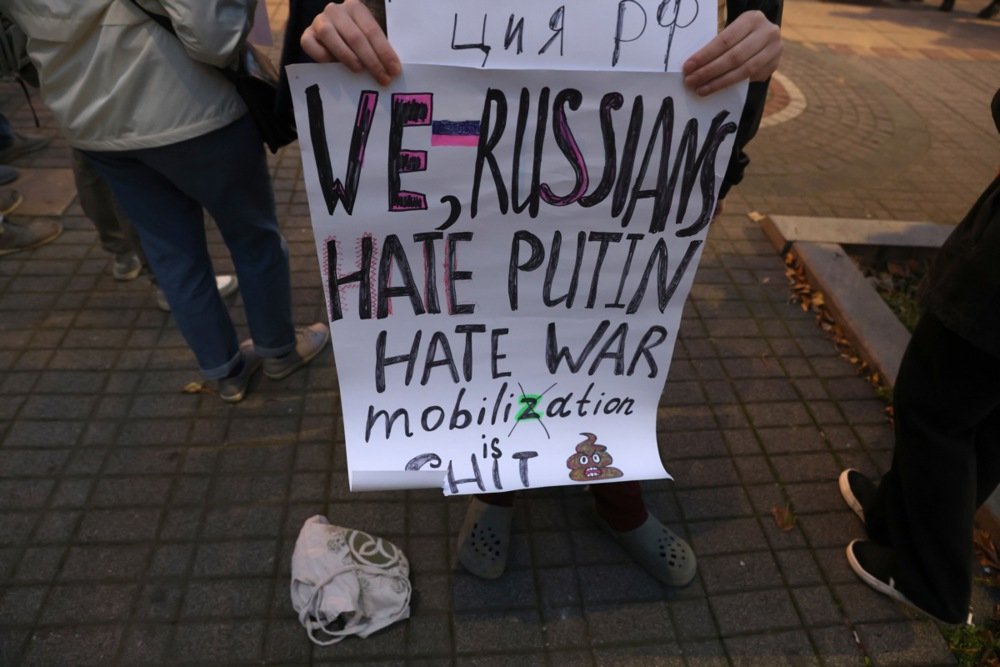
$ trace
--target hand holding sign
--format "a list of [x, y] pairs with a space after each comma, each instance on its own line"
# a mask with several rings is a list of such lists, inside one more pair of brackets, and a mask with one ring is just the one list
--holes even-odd
[[684, 84], [703, 96], [708, 95], [743, 80], [764, 81], [776, 71], [783, 48], [779, 27], [771, 22], [759, 11], [749, 11], [740, 15], [714, 38], [683, 64]]
[[402, 71], [400, 61], [382, 29], [368, 8], [359, 0], [345, 0], [340, 4], [331, 3], [326, 6], [323, 12], [317, 15], [310, 26], [304, 32], [300, 41], [301, 48], [317, 62], [340, 62], [356, 73], [367, 71], [382, 85], [386, 85]]

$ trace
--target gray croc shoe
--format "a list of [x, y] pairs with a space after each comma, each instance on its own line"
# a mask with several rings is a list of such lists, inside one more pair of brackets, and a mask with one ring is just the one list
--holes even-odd
[[471, 573], [479, 577], [489, 579], [499, 578], [504, 573], [510, 546], [510, 528], [513, 516], [513, 508], [487, 504], [476, 498], [472, 498], [468, 507], [463, 524], [458, 535], [458, 561]]
[[685, 586], [692, 581], [696, 573], [697, 565], [695, 556], [687, 542], [666, 527], [650, 513], [646, 521], [636, 529], [623, 532], [615, 530], [594, 511], [594, 515], [600, 525], [605, 528], [631, 557], [652, 576], [666, 585], [677, 587]]

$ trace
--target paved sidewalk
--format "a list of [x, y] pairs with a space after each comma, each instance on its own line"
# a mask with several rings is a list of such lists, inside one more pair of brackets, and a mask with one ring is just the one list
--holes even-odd
[[[23, 211], [31, 217], [61, 220], [67, 231], [52, 245], [0, 259], [0, 665], [265, 664], [582, 666], [587, 665], [902, 665], [954, 665], [939, 629], [870, 591], [849, 571], [842, 550], [863, 529], [839, 497], [835, 476], [847, 465], [876, 475], [888, 465], [892, 442], [881, 399], [790, 297], [782, 261], [746, 212], [956, 222], [1000, 166], [1000, 146], [986, 107], [1000, 80], [1000, 21], [974, 20], [977, 2], [959, 0], [952, 15], [919, 3], [843, 4], [789, 0], [785, 15], [787, 44], [771, 120], [751, 149], [751, 171], [711, 233], [684, 320], [658, 423], [663, 456], [677, 481], [645, 484], [652, 510], [690, 539], [699, 558], [699, 576], [684, 590], [665, 589], [643, 573], [591, 523], [584, 491], [568, 488], [535, 491], [516, 511], [510, 569], [499, 582], [479, 581], [453, 565], [454, 539], [466, 504], [429, 491], [348, 494], [338, 391], [331, 353], [280, 384], [262, 378], [239, 406], [180, 391], [196, 375], [193, 359], [143, 279], [120, 284], [73, 196], [67, 147], [62, 140], [18, 163], [31, 194]], [[288, 593], [290, 552], [303, 519], [316, 514], [393, 539], [410, 557], [415, 593], [412, 618], [366, 639], [322, 649], [311, 645], [291, 610]], [[296, 318], [303, 323], [325, 318], [297, 146], [272, 161], [280, 218], [291, 249]], [[2, 85], [0, 110], [27, 131], [32, 117], [18, 88]], [[791, 503], [798, 523], [787, 533], [777, 528], [770, 510]], [[989, 594], [976, 590], [979, 616], [993, 612]], [[284, 2], [269, 0], [273, 26], [282, 25]], [[56, 137], [50, 114], [40, 108], [44, 133]], [[220, 271], [227, 267], [221, 242], [212, 236]]]

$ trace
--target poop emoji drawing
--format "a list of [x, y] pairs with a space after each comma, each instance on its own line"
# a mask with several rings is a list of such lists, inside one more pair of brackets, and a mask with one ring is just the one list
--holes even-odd
[[586, 439], [577, 445], [575, 453], [567, 459], [567, 466], [570, 470], [569, 477], [575, 481], [594, 481], [617, 478], [623, 475], [622, 471], [609, 465], [614, 461], [612, 457], [607, 451], [607, 447], [597, 443], [597, 436], [591, 433], [581, 433]]

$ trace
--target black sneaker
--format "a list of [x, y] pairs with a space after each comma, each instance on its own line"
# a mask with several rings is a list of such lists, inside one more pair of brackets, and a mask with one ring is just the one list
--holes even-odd
[[865, 512], [864, 508], [870, 506], [876, 496], [877, 488], [874, 482], [860, 472], [854, 469], [845, 469], [839, 477], [839, 488], [842, 496], [847, 504], [855, 513], [864, 524], [865, 520]]
[[891, 549], [869, 541], [854, 540], [847, 546], [846, 554], [850, 567], [863, 582], [875, 590], [924, 614], [941, 623], [951, 625], [964, 623], [967, 619], [963, 618], [949, 620], [941, 618], [922, 608], [910, 600], [897, 588], [893, 573], [895, 565], [895, 557]]

